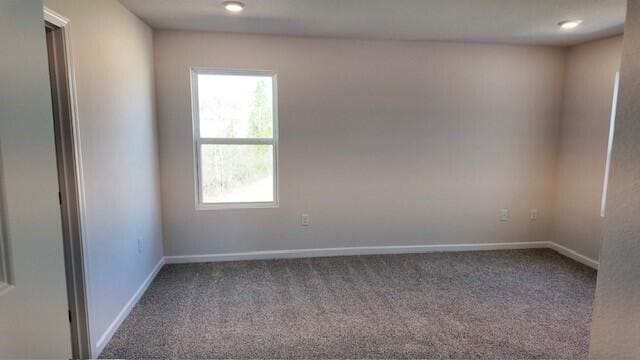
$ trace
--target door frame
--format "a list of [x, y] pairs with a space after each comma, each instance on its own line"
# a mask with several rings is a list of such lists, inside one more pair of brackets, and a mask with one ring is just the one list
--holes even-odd
[[[89, 322], [90, 296], [89, 277], [86, 257], [87, 249], [85, 188], [82, 164], [82, 159], [75, 75], [71, 45], [71, 25], [69, 19], [45, 6], [43, 10], [45, 26], [53, 27], [61, 34], [63, 66], [64, 84], [67, 96], [68, 118], [69, 133], [64, 141], [69, 148], [69, 153], [62, 155], [71, 168], [66, 170], [63, 176], [68, 177], [68, 193], [65, 200], [68, 205], [72, 200], [70, 215], [73, 219], [70, 223], [74, 228], [75, 236], [65, 236], [65, 260], [67, 269], [67, 287], [73, 358], [91, 358], [95, 356]], [[61, 190], [61, 207], [63, 202], [62, 197], [66, 192]]]

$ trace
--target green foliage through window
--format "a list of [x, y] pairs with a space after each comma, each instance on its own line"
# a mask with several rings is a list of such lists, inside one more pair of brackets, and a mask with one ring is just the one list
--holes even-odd
[[[259, 202], [274, 202], [274, 150], [273, 137], [274, 131], [273, 88], [272, 78], [263, 76], [251, 76], [198, 74], [198, 100], [200, 124], [200, 138], [229, 138], [244, 139], [247, 144], [205, 143], [199, 144], [202, 202], [207, 203]], [[251, 144], [251, 139], [260, 139], [261, 143]]]

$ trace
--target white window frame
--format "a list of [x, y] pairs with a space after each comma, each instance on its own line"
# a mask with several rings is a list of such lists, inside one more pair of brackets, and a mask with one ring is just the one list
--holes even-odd
[[602, 191], [601, 196], [600, 215], [602, 218], [606, 217], [606, 209], [608, 188], [610, 171], [612, 152], [615, 129], [615, 124], [617, 112], [617, 107], [619, 91], [620, 78], [620, 74], [618, 71], [615, 75], [612, 105], [610, 117], [610, 125], [608, 139], [606, 158]]
[[4, 199], [3, 195], [4, 187], [2, 173], [2, 164], [0, 160], [0, 295], [1, 295], [8, 291], [11, 287], [10, 268], [9, 264], [8, 243], [8, 237], [6, 232], [6, 228], [4, 210]]
[[[277, 208], [279, 204], [279, 198], [278, 185], [279, 181], [278, 150], [278, 104], [277, 75], [274, 71], [200, 67], [193, 67], [190, 69], [191, 75], [191, 97], [194, 155], [196, 210], [246, 209], [251, 208]], [[200, 138], [200, 130], [198, 86], [198, 75], [225, 75], [271, 77], [272, 83], [273, 135], [271, 139], [249, 138]], [[220, 203], [203, 203], [200, 148], [205, 144], [220, 145], [273, 145], [273, 202], [242, 202]]]

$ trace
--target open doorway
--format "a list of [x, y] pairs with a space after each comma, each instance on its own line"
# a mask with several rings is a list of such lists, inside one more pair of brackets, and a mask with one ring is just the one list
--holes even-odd
[[82, 194], [80, 190], [81, 176], [79, 154], [77, 150], [76, 131], [74, 124], [71, 67], [69, 66], [65, 26], [68, 22], [59, 15], [45, 12], [45, 26], [51, 89], [56, 155], [58, 174], [61, 215], [64, 247], [65, 264], [73, 358], [91, 358], [91, 352], [88, 323], [82, 235], [81, 212]]

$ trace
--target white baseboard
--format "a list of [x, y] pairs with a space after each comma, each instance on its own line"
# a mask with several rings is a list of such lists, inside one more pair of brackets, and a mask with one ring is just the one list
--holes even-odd
[[548, 247], [556, 251], [561, 254], [574, 260], [590, 267], [597, 270], [599, 267], [599, 261], [594, 260], [588, 257], [578, 253], [575, 251], [564, 246], [558, 244], [554, 242], [548, 242]]
[[97, 358], [111, 339], [124, 320], [125, 320], [133, 308], [145, 292], [165, 263], [165, 259], [163, 256], [134, 294], [129, 300], [106, 330], [96, 342], [93, 357]]
[[277, 259], [296, 258], [339, 256], [390, 254], [441, 252], [470, 251], [504, 250], [513, 249], [546, 248], [549, 244], [546, 242], [513, 242], [508, 243], [466, 244], [436, 245], [379, 246], [363, 247], [350, 247], [328, 248], [283, 250], [269, 251], [257, 251], [238, 253], [229, 253], [193, 255], [165, 256], [165, 262], [169, 264], [230, 261], [247, 260]]
[[595, 269], [599, 268], [599, 262], [568, 248], [553, 242], [543, 241], [536, 242], [521, 242], [474, 244], [428, 245], [384, 246], [301, 249], [265, 251], [257, 251], [237, 253], [206, 254], [192, 255], [165, 256], [165, 262], [169, 264], [234, 261], [245, 260], [280, 259], [295, 258], [366, 255], [389, 254], [417, 253], [440, 252], [502, 250], [516, 249], [549, 248], [554, 250], [563, 255], [590, 267]]

